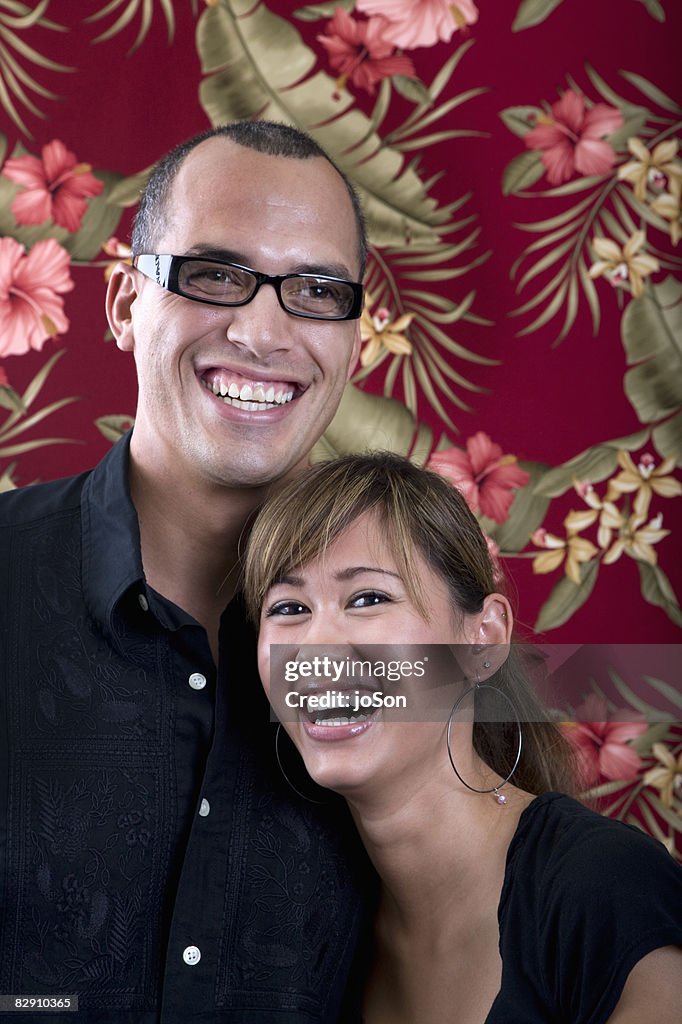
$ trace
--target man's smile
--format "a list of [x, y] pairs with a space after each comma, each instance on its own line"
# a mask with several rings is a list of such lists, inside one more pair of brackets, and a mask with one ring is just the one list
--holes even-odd
[[202, 372], [199, 378], [204, 387], [229, 405], [253, 411], [269, 409], [288, 404], [305, 390], [295, 381], [277, 380], [250, 379], [232, 370], [226, 368], [212, 367]]

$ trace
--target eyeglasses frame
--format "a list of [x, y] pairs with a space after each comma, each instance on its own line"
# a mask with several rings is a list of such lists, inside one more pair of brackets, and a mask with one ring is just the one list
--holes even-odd
[[[250, 267], [222, 259], [194, 254], [185, 256], [166, 254], [139, 254], [133, 257], [133, 265], [146, 277], [168, 291], [189, 300], [215, 306], [228, 307], [236, 307], [246, 305], [254, 299], [262, 285], [269, 284], [274, 288], [281, 308], [290, 315], [306, 319], [312, 319], [327, 322], [339, 322], [358, 319], [362, 314], [364, 299], [364, 289], [361, 283], [356, 282], [323, 274], [301, 273], [292, 273], [280, 275], [269, 275], [256, 271]], [[253, 293], [247, 298], [234, 303], [200, 298], [180, 290], [178, 282], [180, 271], [185, 262], [204, 261], [248, 272], [257, 280]], [[353, 301], [350, 311], [343, 316], [327, 317], [295, 311], [287, 307], [284, 303], [281, 292], [282, 282], [294, 278], [313, 279], [349, 285], [353, 293]], [[144, 260], [147, 266], [141, 265]]]

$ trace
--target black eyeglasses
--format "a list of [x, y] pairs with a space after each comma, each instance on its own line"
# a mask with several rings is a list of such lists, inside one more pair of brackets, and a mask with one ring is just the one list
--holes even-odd
[[240, 306], [250, 302], [263, 284], [270, 284], [275, 289], [281, 308], [295, 316], [325, 320], [356, 320], [361, 314], [363, 306], [363, 288], [361, 284], [333, 277], [310, 274], [267, 275], [228, 261], [192, 256], [141, 254], [134, 258], [133, 263], [143, 274], [167, 290], [194, 301], [223, 306]]

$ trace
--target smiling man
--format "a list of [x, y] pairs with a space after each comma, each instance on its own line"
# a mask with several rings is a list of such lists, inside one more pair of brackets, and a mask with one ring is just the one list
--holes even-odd
[[272, 488], [306, 468], [309, 451], [333, 417], [357, 354], [366, 245], [362, 215], [352, 187], [310, 138], [286, 126], [257, 121], [226, 126], [188, 141], [163, 159], [150, 178], [135, 222], [132, 266], [120, 264], [109, 280], [107, 315], [119, 348], [135, 359], [140, 392], [134, 428], [90, 474], [3, 495], [0, 504], [1, 559], [9, 580], [0, 626], [3, 650], [1, 750], [9, 769], [0, 773], [0, 802], [9, 828], [0, 839], [0, 993], [78, 999], [81, 1019], [102, 1024], [179, 1024], [186, 1021], [292, 1024], [336, 1020], [359, 927], [359, 897], [349, 865], [356, 857], [343, 811], [308, 807], [278, 777], [267, 710], [257, 680], [254, 648], [238, 594], [236, 569], [245, 523]]

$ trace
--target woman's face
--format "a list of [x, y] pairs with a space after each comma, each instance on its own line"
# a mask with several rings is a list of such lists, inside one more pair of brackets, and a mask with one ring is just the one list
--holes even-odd
[[[384, 776], [393, 780], [404, 762], [426, 764], [432, 756], [443, 762], [443, 736], [450, 707], [465, 685], [466, 671], [457, 664], [462, 650], [477, 639], [466, 632], [477, 624], [456, 610], [447, 586], [418, 553], [414, 553], [420, 589], [426, 603], [426, 616], [413, 604], [394, 558], [382, 539], [380, 523], [371, 513], [358, 518], [319, 558], [295, 570], [268, 590], [261, 615], [259, 642], [259, 668], [264, 687], [282, 723], [300, 751], [310, 775], [322, 785], [347, 794], [361, 786], [379, 783]], [[362, 701], [377, 701], [377, 694], [405, 697], [405, 708], [362, 707]], [[378, 666], [401, 663], [401, 678], [396, 681], [377, 674]], [[348, 662], [372, 662], [374, 674], [348, 672]], [[328, 709], [320, 701], [323, 694], [334, 704]], [[314, 671], [305, 676], [306, 662]], [[283, 645], [271, 654], [270, 645]]]

